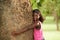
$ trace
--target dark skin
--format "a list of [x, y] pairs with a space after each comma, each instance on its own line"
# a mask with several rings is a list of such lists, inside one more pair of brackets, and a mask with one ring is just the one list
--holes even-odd
[[14, 36], [16, 36], [24, 32], [34, 28], [36, 27], [38, 22], [40, 21], [38, 20], [40, 16], [38, 15], [40, 14], [35, 13], [33, 18], [34, 20], [34, 22], [30, 25], [29, 25], [22, 29], [19, 30], [21, 31], [16, 32], [18, 31], [13, 31], [12, 34]]

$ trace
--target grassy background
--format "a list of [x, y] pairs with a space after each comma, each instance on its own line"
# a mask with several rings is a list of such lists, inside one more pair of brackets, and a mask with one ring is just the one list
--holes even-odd
[[[54, 17], [50, 16], [47, 16], [43, 24], [43, 25], [42, 29], [43, 27], [43, 32], [45, 40], [60, 40], [60, 31], [57, 31], [56, 22], [55, 24]], [[60, 22], [59, 24], [59, 29], [60, 27]]]
[[43, 32], [45, 40], [60, 40], [60, 31], [45, 31]]

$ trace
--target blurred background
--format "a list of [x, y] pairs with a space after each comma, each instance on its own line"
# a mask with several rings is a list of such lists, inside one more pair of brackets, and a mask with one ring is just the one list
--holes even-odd
[[39, 9], [40, 10], [42, 14], [45, 19], [44, 24], [43, 22], [43, 27], [42, 27], [45, 40], [60, 40], [60, 0], [30, 0], [30, 1], [32, 5], [31, 4], [33, 11], [35, 9]]

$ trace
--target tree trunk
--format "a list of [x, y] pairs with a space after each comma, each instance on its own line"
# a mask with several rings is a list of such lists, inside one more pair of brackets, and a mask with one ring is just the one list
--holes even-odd
[[12, 31], [16, 30], [17, 31], [31, 24], [32, 24], [32, 14], [31, 5], [29, 0], [0, 0], [0, 40], [33, 40], [33, 30], [30, 30], [23, 33], [17, 36], [13, 37], [11, 34]]
[[57, 31], [59, 31], [59, 26], [58, 23], [59, 25], [58, 20], [58, 16], [56, 12], [56, 21]]
[[54, 12], [54, 20], [56, 23], [57, 32], [59, 30], [59, 26], [58, 23], [59, 25], [58, 20], [58, 16], [56, 10], [52, 11]]

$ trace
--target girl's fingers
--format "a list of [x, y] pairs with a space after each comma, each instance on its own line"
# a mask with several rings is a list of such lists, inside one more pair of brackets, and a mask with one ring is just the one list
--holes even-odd
[[11, 34], [11, 35], [16, 36], [16, 31], [13, 31]]

